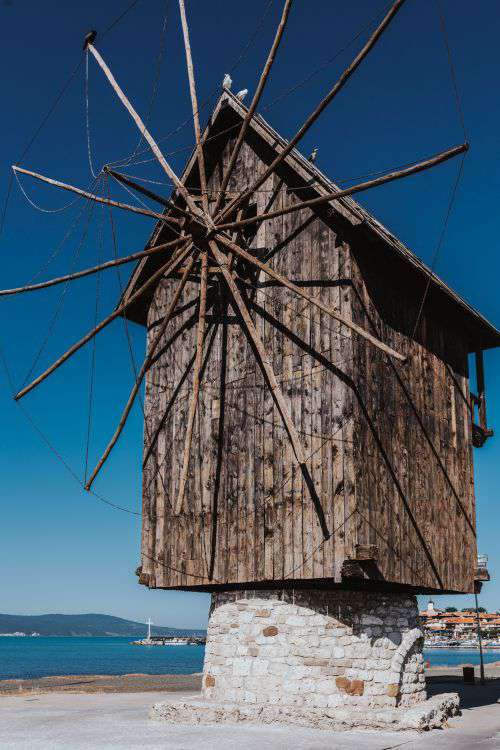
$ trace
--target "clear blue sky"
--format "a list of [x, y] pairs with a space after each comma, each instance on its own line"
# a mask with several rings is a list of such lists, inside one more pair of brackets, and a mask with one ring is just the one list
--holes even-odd
[[[151, 615], [156, 624], [201, 626], [207, 621], [208, 597], [202, 594], [149, 591], [137, 585], [134, 573], [139, 557], [139, 521], [134, 517], [111, 509], [85, 493], [47, 449], [12, 402], [4, 378], [1, 390], [1, 452], [2, 521], [0, 534], [1, 610], [9, 613], [106, 612], [139, 620]], [[319, 145], [318, 165], [333, 179], [360, 175], [405, 163], [463, 141], [434, 0], [408, 0], [383, 40], [301, 145], [305, 153]], [[492, 0], [471, 7], [465, 0], [443, 1], [471, 147], [437, 270], [441, 277], [498, 326], [500, 322], [498, 295], [498, 218], [500, 106], [498, 96], [500, 6]], [[102, 31], [124, 9], [124, 0], [89, 1], [84, 4], [11, 0], [0, 3], [2, 104], [0, 166], [4, 193], [10, 170], [62, 84], [78, 61], [84, 33], [94, 27]], [[346, 4], [314, 0], [297, 0], [262, 108], [333, 56], [384, 7], [383, 1], [359, 0]], [[426, 262], [431, 261], [458, 163], [451, 163], [432, 171], [360, 196], [360, 200]], [[268, 6], [268, 0], [195, 2], [188, 2], [200, 102], [217, 93], [225, 72], [231, 69]], [[84, 350], [24, 401], [27, 408], [69, 463], [83, 473], [91, 348]], [[139, 111], [147, 112], [158, 54], [165, 0], [143, 0], [98, 44]], [[40, 269], [77, 216], [80, 204], [56, 214], [33, 210], [15, 185], [2, 241], [2, 287], [23, 284]], [[84, 187], [89, 184], [82, 69], [26, 158], [23, 165]], [[94, 461], [111, 433], [133, 379], [122, 325], [120, 321], [98, 338], [94, 417], [90, 458]], [[0, 301], [1, 337], [17, 385], [21, 384], [46, 334], [63, 289]], [[158, 138], [172, 132], [190, 116], [177, 4], [169, 0], [165, 53], [151, 126]], [[138, 135], [94, 63], [90, 70], [90, 122], [93, 159], [98, 166], [131, 153]], [[137, 408], [97, 488], [107, 498], [130, 509], [140, 509], [141, 412]], [[480, 551], [489, 554], [492, 577], [500, 568], [497, 495], [500, 442], [496, 436], [475, 454]], [[35, 371], [41, 370], [94, 323], [95, 278], [73, 284]], [[278, 100], [264, 114], [285, 137], [291, 135], [357, 50], [358, 41], [294, 94]], [[254, 42], [233, 73], [234, 89], [254, 89], [282, 4], [275, 0]], [[140, 249], [151, 228], [150, 220], [115, 214], [120, 255]], [[499, 351], [486, 353], [489, 421], [500, 430]], [[162, 143], [172, 162], [178, 172], [193, 144], [190, 122]], [[30, 197], [48, 210], [66, 205], [69, 196], [23, 180]], [[101, 215], [97, 209], [76, 267], [91, 265], [99, 258], [97, 231]], [[80, 226], [42, 278], [69, 271], [81, 231]], [[100, 289], [101, 314], [112, 309], [118, 292], [116, 274], [108, 273]], [[500, 609], [500, 587], [495, 577], [481, 596], [484, 606]], [[144, 330], [130, 327], [137, 358], [144, 353]], [[134, 167], [136, 173], [163, 180], [154, 163]], [[103, 257], [113, 257], [108, 225], [104, 221]], [[471, 598], [447, 598], [443, 603], [465, 606]]]

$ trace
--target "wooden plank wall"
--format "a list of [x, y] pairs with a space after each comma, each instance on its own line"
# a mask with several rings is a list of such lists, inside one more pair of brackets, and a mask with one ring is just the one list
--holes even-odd
[[[324, 544], [317, 518], [277, 411], [234, 310], [229, 306], [225, 325], [220, 315], [208, 314], [217, 331], [203, 379], [184, 511], [177, 517], [169, 506], [178, 481], [191, 376], [187, 378], [164, 426], [144, 472], [143, 572], [154, 587], [209, 585], [213, 499], [218, 483], [217, 524], [213, 584], [339, 577], [346, 551], [344, 539], [352, 539], [355, 520], [352, 515], [353, 483], [344, 479], [352, 454], [351, 393], [328, 363], [343, 367], [342, 362], [351, 358], [349, 332], [320, 311], [261, 276], [249, 278], [246, 293], [259, 331], [289, 403], [330, 529], [336, 533]], [[254, 236], [251, 247], [261, 248], [261, 258], [274, 248], [280, 250], [268, 261], [281, 273], [302, 284], [338, 311], [349, 316], [349, 290], [344, 281], [350, 262], [348, 248], [339, 243], [333, 231], [309, 212], [297, 212], [267, 223]], [[154, 366], [147, 379], [147, 431], [153, 434], [194, 347], [194, 331], [189, 329]], [[240, 190], [264, 167], [250, 147], [244, 145], [228, 190]], [[299, 200], [274, 175], [257, 194], [258, 211]], [[221, 366], [224, 326], [227, 334], [226, 378], [222, 462], [218, 463]], [[167, 305], [173, 286], [170, 281], [158, 289], [150, 313], [151, 323]], [[215, 191], [220, 183], [220, 168], [211, 176], [210, 187]], [[194, 296], [195, 284], [187, 284], [182, 303]], [[174, 330], [187, 320], [192, 309], [175, 319]], [[229, 158], [230, 144], [224, 150], [223, 163]]]
[[[381, 352], [287, 290], [270, 283], [264, 275], [249, 276], [246, 293], [259, 332], [289, 404], [333, 538], [323, 544], [320, 528], [281, 421], [235, 312], [229, 305], [223, 316], [216, 283], [210, 285], [207, 343], [211, 342], [201, 390], [185, 504], [181, 515], [172, 512], [178, 484], [192, 374], [181, 380], [195, 349], [195, 329], [189, 322], [193, 306], [177, 317], [166, 339], [186, 325], [166, 353], [159, 358], [147, 377], [145, 443], [146, 448], [180, 382], [181, 386], [144, 469], [142, 560], [143, 581], [154, 587], [187, 587], [328, 578], [340, 584], [345, 559], [356, 556], [356, 545], [377, 545], [379, 574], [386, 581], [426, 589], [470, 591], [475, 566], [474, 503], [470, 415], [466, 403], [468, 396], [467, 354], [463, 334], [451, 323], [425, 314], [418, 342], [410, 337], [420, 291], [401, 289], [398, 275], [391, 275], [374, 248], [339, 224], [338, 232], [310, 212], [297, 212], [265, 223], [250, 242], [278, 271], [306, 288], [340, 313], [367, 327], [373, 326], [380, 338], [409, 356], [407, 365], [394, 364]], [[274, 174], [255, 195], [258, 212], [299, 200]], [[265, 167], [248, 144], [244, 144], [228, 190], [240, 191]], [[174, 281], [159, 286], [149, 313], [149, 326], [160, 317], [171, 297]], [[210, 179], [210, 189], [217, 190], [233, 144], [229, 141]], [[197, 296], [197, 283], [187, 283], [182, 299], [184, 305]], [[220, 434], [220, 412], [224, 413], [224, 431]], [[224, 399], [220, 387], [225, 376]]]
[[355, 399], [355, 429], [356, 503], [364, 522], [360, 529], [359, 544], [376, 544], [379, 551], [378, 565], [385, 580], [424, 587], [467, 592], [473, 591], [473, 578], [476, 566], [475, 515], [468, 380], [466, 333], [453, 321], [438, 314], [429, 298], [414, 341], [412, 334], [423, 289], [406, 279], [404, 273], [390, 272], [378, 247], [357, 241], [353, 256], [353, 313], [355, 321], [367, 328], [371, 324], [383, 340], [408, 357], [407, 363], [400, 364], [390, 360], [358, 337], [353, 338], [354, 364], [352, 375], [359, 397]]

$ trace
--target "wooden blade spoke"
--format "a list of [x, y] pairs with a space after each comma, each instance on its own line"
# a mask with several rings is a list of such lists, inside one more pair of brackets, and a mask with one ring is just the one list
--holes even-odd
[[186, 242], [186, 236], [175, 239], [170, 242], [155, 246], [143, 251], [137, 252], [124, 257], [109, 261], [93, 267], [35, 284], [10, 289], [0, 290], [0, 296], [5, 296], [12, 295], [39, 290], [70, 281], [82, 278], [110, 268], [128, 263], [163, 252], [170, 247], [173, 247]]
[[243, 258], [254, 266], [259, 268], [272, 278], [304, 299], [344, 325], [348, 327], [367, 340], [376, 347], [393, 357], [402, 361], [406, 361], [406, 357], [387, 345], [358, 325], [352, 321], [340, 315], [333, 310], [318, 299], [307, 294], [303, 289], [287, 279], [277, 272], [269, 265], [260, 261], [230, 240], [222, 235], [218, 238], [231, 252]]
[[186, 247], [181, 249], [174, 257], [160, 267], [155, 273], [151, 275], [147, 281], [122, 304], [77, 342], [70, 347], [62, 356], [33, 381], [16, 394], [15, 400], [19, 400], [36, 387], [57, 369], [74, 354], [114, 320], [121, 315], [136, 301], [154, 284], [158, 282], [163, 276], [168, 276], [174, 272], [187, 256], [193, 244], [190, 242]]
[[260, 100], [274, 61], [281, 39], [283, 35], [293, 0], [285, 0], [281, 18], [277, 31], [253, 98], [248, 110], [243, 120], [242, 125], [228, 163], [222, 182], [219, 195], [214, 210], [214, 214], [217, 214], [224, 201], [229, 180], [233, 171], [248, 128]]
[[233, 211], [235, 207], [249, 198], [268, 178], [276, 169], [302, 138], [337, 94], [341, 91], [346, 83], [369, 53], [402, 6], [405, 0], [396, 0], [364, 46], [349, 66], [345, 70], [329, 92], [317, 106], [294, 136], [252, 186], [241, 195], [235, 198], [224, 210], [222, 216], [226, 217]]
[[465, 143], [439, 153], [428, 159], [401, 170], [395, 171], [377, 178], [363, 182], [342, 190], [298, 203], [287, 207], [246, 219], [217, 225], [217, 230], [231, 230], [240, 228], [247, 225], [258, 223], [304, 209], [313, 208], [356, 193], [371, 189], [380, 185], [407, 177], [431, 168], [468, 151], [469, 145]]
[[205, 162], [201, 134], [198, 105], [193, 63], [189, 35], [189, 29], [187, 20], [184, 0], [179, 0], [179, 5], [184, 42], [187, 68], [193, 116], [193, 121], [196, 143], [196, 148], [201, 190], [202, 204], [206, 216], [209, 217], [209, 207], [207, 189]]
[[108, 166], [103, 167], [104, 172], [111, 175], [115, 180], [131, 188], [166, 207], [176, 211], [191, 221], [194, 217], [190, 212], [185, 210], [176, 204], [171, 200], [160, 195], [141, 185], [126, 175], [124, 175], [114, 170]]
[[144, 360], [131, 391], [126, 405], [124, 409], [117, 427], [102, 456], [99, 460], [93, 472], [85, 485], [86, 490], [90, 489], [95, 479], [105, 463], [122, 432], [144, 377], [150, 366], [157, 348], [166, 331], [195, 261], [195, 257], [193, 254], [187, 264], [174, 294], [169, 304], [162, 323], [148, 349], [148, 353]]
[[134, 213], [151, 217], [166, 223], [179, 225], [180, 221], [177, 217], [166, 217], [165, 215], [143, 208], [134, 206], [107, 198], [102, 197], [60, 181], [53, 179], [32, 171], [13, 165], [12, 168], [15, 172], [24, 174], [51, 185], [76, 194], [81, 196], [85, 199], [107, 205]]
[[[168, 403], [154, 432], [149, 441], [143, 460], [143, 469], [145, 468], [167, 419], [171, 409], [177, 398], [182, 387], [188, 376], [195, 361], [196, 355], [196, 351], [189, 361], [172, 393]], [[209, 341], [201, 370], [202, 376], [208, 362], [208, 357], [218, 328], [211, 323], [207, 326], [204, 338], [205, 341], [212, 327], [213, 327], [212, 335]]]
[[224, 253], [219, 250], [216, 242], [212, 240], [208, 243], [215, 259], [220, 267], [235, 304], [240, 314], [255, 353], [257, 362], [262, 371], [291, 443], [297, 461], [315, 508], [325, 539], [329, 538], [330, 534], [326, 525], [326, 520], [309, 471], [300, 438], [291, 417], [290, 412], [266, 351], [237, 285], [229, 269], [229, 263]]
[[197, 330], [196, 355], [193, 379], [193, 390], [189, 408], [183, 455], [183, 459], [178, 492], [175, 508], [175, 513], [179, 514], [182, 509], [189, 467], [189, 463], [194, 423], [198, 403], [200, 384], [200, 377], [203, 355], [203, 345], [205, 329], [207, 286], [208, 253], [206, 250], [202, 253], [201, 260], [201, 271], [199, 305], [199, 313]]
[[120, 87], [108, 66], [94, 45], [90, 43], [87, 47], [94, 57], [108, 79], [112, 87], [136, 124], [143, 137], [147, 142], [156, 158], [167, 175], [175, 185], [191, 210], [196, 214], [201, 213], [187, 190], [166, 160], [157, 144], [144, 123]]

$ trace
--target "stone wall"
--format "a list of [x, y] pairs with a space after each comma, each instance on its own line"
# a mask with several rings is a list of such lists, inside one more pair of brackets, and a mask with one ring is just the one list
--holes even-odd
[[423, 634], [419, 626], [416, 598], [405, 594], [387, 594], [339, 590], [301, 590], [297, 591], [251, 591], [214, 594], [208, 629], [203, 681], [204, 696], [209, 700], [250, 704], [268, 704], [315, 708], [342, 706], [396, 707], [413, 705], [426, 699], [422, 656]]

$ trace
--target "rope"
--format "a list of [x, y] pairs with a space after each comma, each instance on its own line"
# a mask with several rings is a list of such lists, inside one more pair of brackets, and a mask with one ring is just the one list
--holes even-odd
[[95, 180], [97, 176], [94, 170], [92, 155], [90, 130], [89, 109], [89, 53], [87, 48], [85, 52], [85, 78], [84, 89], [85, 103], [86, 125], [87, 149], [88, 161], [91, 174]]
[[[87, 482], [89, 457], [93, 416], [94, 394], [96, 359], [96, 345], [97, 337], [93, 336], [90, 361], [89, 384], [87, 430], [85, 450], [84, 477], [84, 485]], [[101, 217], [100, 225], [98, 231], [98, 263], [102, 263], [103, 249], [103, 236], [104, 206], [101, 206], [100, 219]], [[96, 293], [93, 328], [97, 326], [100, 302], [100, 296], [101, 274], [96, 274]]]
[[[60, 242], [54, 249], [47, 259], [40, 268], [27, 282], [27, 284], [32, 284], [35, 280], [41, 276], [60, 254], [64, 246], [76, 227], [80, 222], [84, 213], [88, 207], [88, 203], [86, 202], [82, 204], [81, 209], [73, 221]], [[92, 186], [92, 190], [95, 188], [95, 182]]]
[[[260, 32], [266, 18], [270, 9], [273, 4], [274, 0], [269, 0], [264, 12], [256, 28], [233, 65], [229, 70], [230, 75], [234, 72], [246, 56], [249, 50], [253, 45]], [[171, 138], [187, 125], [192, 122], [192, 115], [191, 115], [183, 121], [171, 131], [161, 138], [157, 139], [157, 143], [161, 143]], [[198, 108], [196, 115], [203, 111], [218, 93], [221, 87], [217, 86], [202, 103]], [[128, 156], [111, 163], [111, 165], [117, 166], [123, 163], [127, 165], [131, 163]], [[149, 148], [146, 148], [136, 153], [137, 157], [149, 152]], [[153, 161], [154, 158], [146, 160], [148, 162]]]
[[28, 194], [22, 184], [19, 177], [17, 171], [13, 170], [14, 175], [21, 192], [27, 201], [32, 207], [41, 212], [50, 214], [61, 213], [65, 211], [73, 206], [77, 203], [82, 200], [82, 196], [79, 196], [75, 199], [61, 207], [53, 209], [47, 209], [41, 206], [34, 201]]
[[453, 208], [459, 184], [462, 177], [465, 158], [465, 153], [461, 159], [457, 174], [451, 192], [441, 231], [435, 248], [431, 265], [425, 288], [415, 321], [412, 333], [412, 338], [415, 339], [415, 335], [423, 312], [430, 288], [431, 282], [437, 278], [434, 273], [441, 250], [445, 237], [449, 221]]
[[[164, 57], [166, 44], [167, 19], [168, 15], [168, 4], [169, 0], [165, 0], [165, 10], [160, 39], [160, 44], [156, 64], [156, 70], [151, 94], [145, 121], [145, 129], [149, 126], [160, 85], [160, 81], [161, 65]], [[127, 166], [136, 155], [139, 150], [144, 138], [144, 128], [128, 161], [124, 162], [122, 166]]]
[[[31, 365], [23, 381], [22, 386], [26, 385], [41, 357], [54, 331], [58, 320], [63, 310], [66, 297], [71, 282], [68, 280], [63, 284], [57, 305], [52, 316], [46, 333], [42, 341]], [[95, 205], [92, 203], [89, 207], [86, 225], [79, 243], [76, 248], [70, 270], [71, 274], [74, 270], [84, 245], [87, 238]]]
[[109, 33], [115, 26], [119, 24], [132, 9], [137, 5], [140, 0], [133, 0], [124, 10], [124, 11], [119, 14], [100, 35], [100, 37], [103, 37]]
[[439, 16], [440, 26], [444, 44], [446, 49], [451, 81], [452, 83], [458, 116], [463, 133], [465, 141], [468, 141], [467, 131], [465, 123], [465, 119], [458, 84], [455, 67], [447, 32], [445, 19], [440, 0], [436, 0], [436, 8]]
[[[309, 75], [280, 94], [261, 110], [266, 113], [280, 101], [304, 86], [318, 74], [330, 65], [351, 46], [364, 33], [374, 25], [387, 10], [390, 6], [390, 2], [369, 22], [334, 55], [313, 71]], [[175, 129], [156, 141], [161, 143], [169, 139], [183, 128], [187, 124], [192, 120], [188, 118]], [[215, 97], [213, 93], [199, 108], [198, 112], [206, 107], [209, 102]], [[221, 132], [227, 133], [240, 127], [240, 122]], [[267, 14], [272, 1], [271, 0], [259, 25], [258, 29], [259, 31]], [[179, 149], [169, 155], [192, 149], [192, 145]], [[135, 162], [135, 165], [140, 164], [149, 163], [155, 159], [149, 158], [143, 161]], [[138, 153], [139, 156], [145, 154], [149, 150], [145, 149]], [[232, 73], [239, 63], [238, 61], [229, 72]], [[218, 133], [216, 137], [219, 137], [223, 133]], [[115, 166], [121, 162], [114, 162]], [[255, 37], [257, 33], [257, 29], [253, 36]], [[209, 142], [209, 138], [204, 142]], [[219, 91], [219, 87], [215, 91]]]

